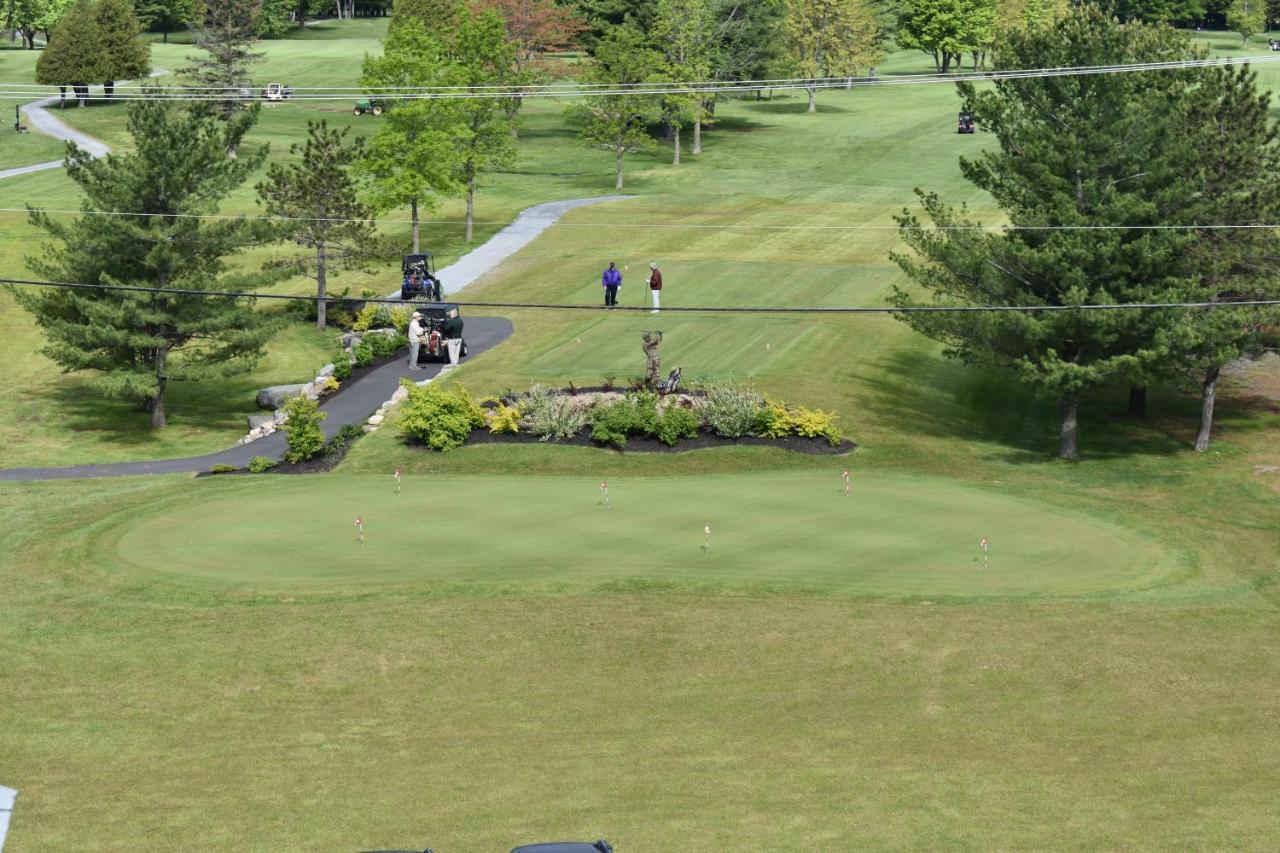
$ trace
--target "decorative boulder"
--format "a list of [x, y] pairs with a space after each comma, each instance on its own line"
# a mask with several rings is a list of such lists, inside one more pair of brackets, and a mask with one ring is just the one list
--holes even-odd
[[317, 375], [318, 378], [322, 378], [332, 376], [335, 368], [334, 364], [330, 363], [322, 367], [319, 371]]
[[262, 427], [268, 423], [274, 424], [275, 415], [248, 415], [247, 420], [249, 429], [252, 430]]
[[301, 394], [308, 384], [292, 384], [268, 387], [259, 391], [256, 398], [257, 405], [261, 408], [274, 410], [280, 408], [288, 398]]

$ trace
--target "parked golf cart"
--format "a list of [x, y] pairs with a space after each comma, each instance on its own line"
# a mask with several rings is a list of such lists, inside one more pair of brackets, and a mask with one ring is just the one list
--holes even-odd
[[424, 299], [439, 302], [443, 299], [442, 285], [435, 273], [431, 252], [422, 252], [403, 256], [402, 263], [402, 274], [401, 299], [405, 301]]
[[261, 94], [262, 98], [268, 101], [282, 101], [292, 98], [294, 94], [292, 88], [279, 83], [270, 83], [262, 90]]
[[354, 116], [360, 116], [367, 112], [371, 113], [375, 116], [380, 116], [384, 112], [385, 106], [382, 100], [375, 99], [363, 99], [358, 101], [353, 111]]
[[440, 361], [448, 362], [450, 359], [447, 342], [453, 338], [461, 341], [458, 354], [459, 359], [467, 356], [469, 351], [463, 334], [464, 322], [460, 315], [459, 306], [448, 303], [422, 303], [415, 306], [416, 310], [423, 315], [422, 322], [425, 332], [418, 354], [418, 364]]
[[957, 134], [973, 134], [975, 131], [975, 123], [971, 114], [966, 111], [961, 111], [958, 116]]

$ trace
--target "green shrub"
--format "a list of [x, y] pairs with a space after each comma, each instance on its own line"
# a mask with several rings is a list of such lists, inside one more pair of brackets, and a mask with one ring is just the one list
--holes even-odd
[[659, 441], [668, 446], [673, 446], [682, 438], [691, 438], [697, 436], [700, 423], [698, 416], [690, 409], [677, 405], [670, 405], [656, 421], [654, 435]]
[[356, 366], [363, 367], [369, 367], [373, 362], [375, 357], [373, 347], [369, 339], [376, 336], [369, 336], [353, 349], [352, 354]]
[[573, 437], [586, 425], [587, 417], [585, 410], [575, 407], [567, 396], [555, 392], [539, 384], [535, 384], [521, 399], [519, 405], [532, 432], [544, 441], [555, 439], [567, 439]]
[[219, 474], [232, 473], [239, 470], [236, 466], [227, 464], [215, 464], [208, 469], [208, 473], [213, 474]]
[[328, 416], [319, 410], [316, 401], [304, 396], [297, 396], [289, 399], [282, 408], [288, 417], [282, 428], [286, 434], [288, 448], [285, 458], [291, 463], [297, 463], [311, 458], [324, 449], [325, 439], [320, 423]]
[[373, 326], [377, 320], [379, 310], [381, 306], [375, 303], [371, 303], [366, 305], [356, 314], [351, 327], [353, 331], [364, 332]]
[[779, 439], [789, 434], [791, 430], [791, 423], [787, 409], [784, 405], [766, 399], [765, 404], [757, 410], [752, 432], [761, 437], [772, 439]]
[[398, 350], [408, 345], [408, 340], [406, 336], [397, 334], [393, 335], [374, 334], [366, 337], [363, 341], [369, 343], [375, 358], [385, 358], [395, 355]]
[[522, 413], [518, 405], [509, 406], [500, 401], [490, 414], [489, 421], [490, 432], [496, 434], [513, 434], [519, 432], [519, 424]]
[[657, 396], [651, 392], [642, 391], [629, 394], [624, 398], [596, 408], [591, 414], [592, 430], [592, 439], [602, 444], [610, 445], [620, 449], [625, 447], [628, 437], [632, 435], [657, 435], [661, 418], [656, 409]]
[[808, 438], [824, 437], [833, 446], [838, 445], [843, 438], [839, 428], [835, 425], [836, 413], [810, 409], [802, 406], [798, 406], [788, 412], [788, 419], [790, 431], [797, 435]]
[[721, 383], [705, 387], [706, 396], [700, 413], [710, 429], [720, 436], [735, 438], [747, 435], [754, 431], [759, 404], [759, 397], [752, 391], [733, 384]]
[[250, 472], [256, 474], [261, 474], [277, 466], [278, 462], [263, 456], [255, 456], [250, 459], [247, 467]]
[[483, 427], [486, 422], [485, 412], [460, 385], [449, 391], [434, 383], [421, 387], [411, 383], [406, 386], [410, 390], [400, 412], [398, 422], [402, 433], [420, 440], [434, 450], [443, 451], [458, 447], [465, 442], [473, 429]]
[[325, 453], [331, 455], [342, 451], [357, 439], [365, 434], [360, 424], [347, 424], [340, 428], [338, 432], [325, 448]]
[[333, 361], [334, 366], [333, 377], [340, 381], [344, 381], [350, 377], [352, 370], [352, 364], [350, 358], [346, 352], [339, 352], [335, 357]]

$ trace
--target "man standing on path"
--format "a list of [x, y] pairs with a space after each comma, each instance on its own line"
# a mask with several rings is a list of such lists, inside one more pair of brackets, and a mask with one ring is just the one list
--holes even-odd
[[660, 307], [660, 294], [663, 283], [662, 275], [656, 262], [651, 262], [650, 265], [651, 272], [648, 281], [652, 296], [653, 309], [651, 313], [659, 313]]
[[418, 363], [418, 356], [423, 332], [423, 328], [421, 324], [422, 314], [419, 312], [414, 312], [408, 327], [409, 349], [409, 369], [415, 371], [420, 370]]
[[603, 273], [602, 278], [602, 285], [604, 289], [605, 297], [604, 307], [608, 308], [612, 308], [616, 306], [617, 302], [617, 294], [622, 282], [622, 276], [621, 271], [617, 270], [614, 262], [609, 262], [608, 267]]

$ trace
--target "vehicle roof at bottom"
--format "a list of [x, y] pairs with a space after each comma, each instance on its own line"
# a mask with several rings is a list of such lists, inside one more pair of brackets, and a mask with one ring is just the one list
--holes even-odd
[[520, 846], [512, 849], [511, 853], [600, 853], [600, 848], [595, 844], [583, 842], [549, 842]]

